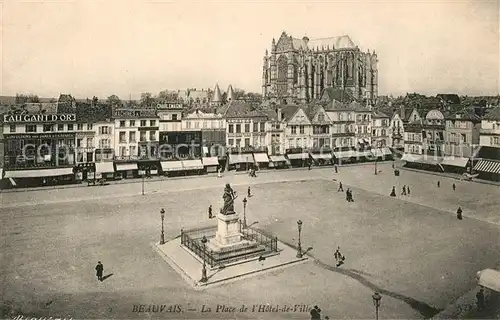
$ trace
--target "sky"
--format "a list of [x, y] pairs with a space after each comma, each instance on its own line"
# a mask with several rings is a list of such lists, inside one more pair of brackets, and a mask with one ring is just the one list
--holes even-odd
[[223, 91], [230, 85], [252, 92], [261, 92], [262, 62], [265, 50], [270, 48], [273, 37], [277, 40], [283, 31], [297, 38], [320, 38], [347, 34], [363, 50], [376, 51], [379, 59], [379, 95], [403, 95], [407, 92], [418, 92], [430, 95], [441, 93], [453, 93], [473, 95], [495, 95], [499, 93], [499, 14], [499, 0], [443, 1], [375, 1], [277, 1], [146, 1], [126, 0], [116, 1], [74, 0], [4, 0], [0, 2], [1, 18], [1, 34], [0, 95], [14, 95], [18, 93], [32, 93], [44, 97], [56, 97], [61, 93], [68, 93], [81, 98], [96, 96], [104, 98], [114, 93], [123, 99], [140, 97], [141, 91], [156, 94], [163, 89], [212, 88], [217, 82]]

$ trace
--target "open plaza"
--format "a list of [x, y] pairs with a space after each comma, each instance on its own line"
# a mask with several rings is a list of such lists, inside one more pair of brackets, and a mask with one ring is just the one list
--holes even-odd
[[[27, 316], [82, 319], [127, 318], [206, 319], [310, 319], [309, 311], [316, 305], [322, 309], [321, 315], [331, 318], [376, 318], [372, 295], [377, 290], [382, 296], [379, 318], [430, 318], [477, 285], [476, 272], [486, 268], [497, 268], [500, 264], [500, 242], [499, 187], [404, 170], [395, 177], [390, 163], [379, 163], [376, 176], [373, 164], [340, 167], [337, 174], [330, 168], [324, 168], [262, 173], [256, 178], [233, 174], [220, 178], [208, 177], [146, 182], [144, 196], [139, 183], [1, 193], [1, 226], [2, 317]], [[216, 220], [208, 218], [207, 208], [211, 205], [217, 213], [223, 204], [221, 196], [226, 182], [239, 194], [234, 208], [241, 215], [243, 208], [242, 200], [250, 186], [253, 194], [246, 206], [246, 220], [255, 228], [276, 236], [282, 246], [296, 250], [298, 237], [297, 220], [302, 220], [302, 248], [308, 249], [307, 261], [196, 291], [153, 249], [160, 239], [161, 224], [160, 209], [165, 209], [164, 229], [166, 241], [180, 237], [181, 230], [216, 225]], [[94, 268], [97, 261], [103, 262], [105, 281], [97, 281]], [[346, 202], [344, 192], [338, 192], [339, 182], [352, 190], [354, 202]], [[344, 266], [336, 267], [334, 253], [338, 246], [346, 258]], [[460, 205], [463, 211], [464, 220], [457, 220], [455, 212]], [[400, 195], [403, 185], [410, 186], [410, 195]], [[397, 197], [389, 197], [393, 185], [396, 189]]]

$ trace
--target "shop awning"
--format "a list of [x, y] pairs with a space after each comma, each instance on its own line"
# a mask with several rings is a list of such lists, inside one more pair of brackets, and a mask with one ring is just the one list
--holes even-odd
[[440, 164], [445, 165], [460, 167], [465, 167], [467, 164], [469, 160], [468, 158], [458, 157], [444, 157], [443, 162]]
[[355, 153], [357, 158], [358, 157], [371, 157], [372, 155], [373, 154], [369, 151], [357, 151]]
[[205, 157], [201, 159], [204, 166], [219, 166], [218, 157]]
[[254, 161], [253, 156], [250, 154], [230, 154], [229, 157], [229, 162], [230, 164], [245, 163], [253, 163]]
[[116, 164], [116, 171], [123, 171], [138, 170], [138, 168], [137, 163], [123, 163], [121, 164]]
[[73, 168], [56, 168], [52, 169], [29, 170], [5, 171], [5, 178], [30, 178], [47, 177], [67, 175], [73, 175]]
[[162, 169], [164, 172], [175, 171], [180, 171], [184, 170], [183, 166], [181, 161], [163, 161], [159, 164], [161, 164]]
[[414, 162], [414, 159], [416, 159], [420, 157], [421, 157], [421, 155], [413, 154], [404, 153], [401, 159], [401, 160], [410, 162]]
[[284, 157], [286, 156], [280, 155], [276, 155], [274, 156], [270, 156], [270, 161], [273, 162], [285, 162], [288, 160]]
[[500, 161], [486, 160], [481, 160], [475, 165], [474, 170], [481, 172], [498, 173], [496, 174], [500, 173]]
[[491, 269], [484, 269], [484, 270], [477, 272], [477, 277], [478, 283], [479, 285], [495, 291], [500, 293], [500, 271], [495, 270]]
[[438, 165], [439, 163], [440, 165], [443, 160], [443, 158], [441, 157], [436, 157], [425, 155], [421, 155], [420, 157], [413, 160], [413, 162], [425, 164]]
[[304, 160], [309, 159], [309, 154], [307, 153], [298, 153], [294, 154], [287, 154], [287, 158], [290, 160]]
[[204, 167], [201, 160], [199, 159], [195, 160], [186, 160], [182, 161], [182, 165], [185, 171], [186, 170], [199, 170], [204, 168]]
[[3, 170], [4, 169], [0, 168], [0, 180], [3, 179]]
[[265, 153], [255, 153], [253, 154], [255, 161], [255, 162], [260, 163], [267, 163], [269, 162], [269, 158], [267, 154]]
[[321, 159], [326, 160], [330, 160], [332, 159], [332, 155], [329, 153], [325, 153], [321, 154], [311, 154], [312, 158], [316, 160]]
[[95, 165], [96, 171], [94, 172], [99, 173], [113, 173], [114, 171], [113, 162], [96, 162]]
[[339, 159], [346, 158], [356, 157], [356, 155], [355, 151], [349, 150], [347, 151], [340, 151], [334, 152], [334, 154], [335, 158]]

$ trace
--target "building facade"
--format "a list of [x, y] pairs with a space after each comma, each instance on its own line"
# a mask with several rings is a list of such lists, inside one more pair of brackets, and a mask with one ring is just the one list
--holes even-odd
[[443, 146], [443, 152], [445, 156], [460, 157], [468, 158], [472, 157], [479, 144], [480, 138], [481, 120], [477, 115], [472, 112], [461, 112], [446, 116], [445, 121], [445, 126], [446, 132], [444, 137], [446, 142]]
[[389, 127], [390, 117], [383, 112], [375, 111], [372, 115], [372, 146], [378, 148], [390, 146], [390, 133]]
[[348, 91], [358, 100], [368, 99], [374, 101], [378, 94], [378, 59], [376, 53], [362, 52], [347, 35], [343, 36], [319, 39], [310, 39], [306, 36], [301, 39], [291, 37], [283, 32], [277, 42], [272, 40], [270, 56], [267, 50], [263, 59], [262, 82], [262, 94], [264, 99], [272, 99], [285, 100], [289, 102], [307, 102], [320, 98], [323, 90], [327, 88], [339, 88], [344, 91]]

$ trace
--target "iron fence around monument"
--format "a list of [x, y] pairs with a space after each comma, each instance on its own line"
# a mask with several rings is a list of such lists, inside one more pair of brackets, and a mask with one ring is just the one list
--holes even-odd
[[243, 245], [237, 248], [225, 250], [221, 250], [216, 252], [203, 245], [201, 240], [204, 236], [208, 239], [214, 239], [218, 227], [208, 227], [186, 230], [181, 230], [181, 244], [187, 248], [212, 267], [217, 266], [226, 265], [240, 260], [263, 255], [278, 251], [277, 245], [278, 239], [259, 230], [250, 227], [244, 228], [240, 221], [240, 231], [243, 239], [253, 242], [255, 245]]
[[245, 240], [254, 241], [262, 245], [272, 252], [277, 252], [278, 250], [277, 246], [278, 238], [264, 232], [248, 226], [245, 229], [240, 221], [240, 232]]

